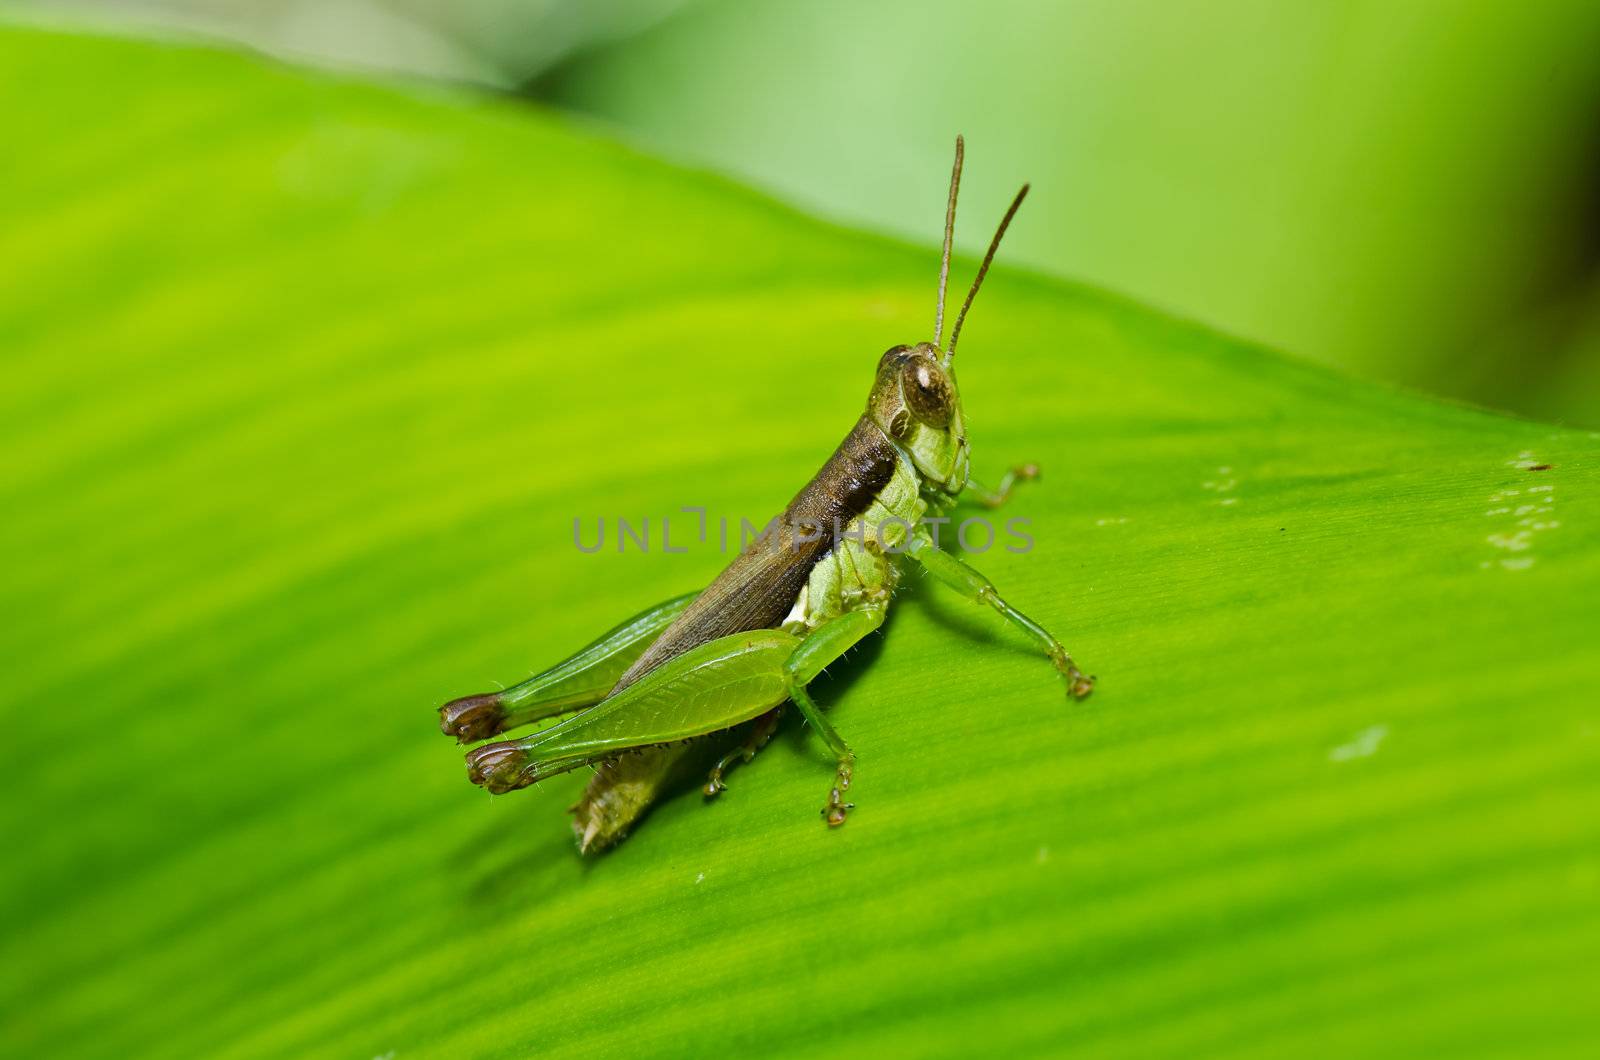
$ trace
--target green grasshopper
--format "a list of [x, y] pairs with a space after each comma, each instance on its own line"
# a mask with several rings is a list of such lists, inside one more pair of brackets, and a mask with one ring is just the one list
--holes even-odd
[[807, 691], [812, 679], [883, 623], [904, 562], [913, 563], [976, 603], [990, 607], [1029, 636], [1065, 680], [1069, 698], [1085, 698], [1094, 686], [1054, 635], [1007, 603], [985, 577], [952, 553], [939, 549], [923, 518], [949, 509], [964, 491], [993, 508], [1004, 502], [1016, 481], [1038, 474], [1031, 466], [1011, 470], [992, 491], [970, 480], [968, 441], [952, 364], [961, 327], [1009, 224], [1029, 189], [1024, 184], [1001, 221], [951, 331], [949, 349], [940, 348], [953, 229], [965, 145], [958, 136], [947, 205], [933, 341], [892, 347], [880, 359], [865, 412], [827, 462], [756, 542], [743, 550], [704, 591], [666, 601], [628, 620], [570, 658], [510, 689], [453, 700], [440, 708], [441, 729], [464, 745], [562, 714], [573, 716], [523, 738], [482, 744], [466, 754], [470, 780], [498, 795], [586, 765], [596, 772], [572, 813], [581, 851], [600, 850], [620, 840], [660, 793], [689, 746], [701, 738], [748, 724], [743, 744], [717, 762], [703, 790], [708, 797], [725, 790], [724, 775], [737, 760], [747, 762], [772, 737], [784, 705], [792, 702], [832, 754], [837, 768], [822, 812], [829, 826], [844, 824], [856, 757]]

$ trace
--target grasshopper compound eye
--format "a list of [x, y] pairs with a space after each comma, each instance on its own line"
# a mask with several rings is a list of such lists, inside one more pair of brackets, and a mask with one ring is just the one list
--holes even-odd
[[945, 428], [950, 422], [955, 406], [954, 392], [946, 373], [930, 360], [919, 359], [905, 364], [902, 370], [902, 393], [911, 412], [921, 422], [936, 428]]

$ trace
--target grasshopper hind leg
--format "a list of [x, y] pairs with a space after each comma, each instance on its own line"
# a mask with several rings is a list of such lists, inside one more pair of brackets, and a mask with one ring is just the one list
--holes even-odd
[[697, 594], [686, 594], [666, 601], [628, 619], [564, 661], [506, 690], [461, 697], [439, 707], [441, 731], [465, 746], [534, 722], [581, 710], [600, 702], [626, 671], [674, 619], [684, 611]]
[[752, 722], [763, 722], [787, 701], [793, 701], [833, 754], [837, 766], [825, 813], [830, 825], [841, 824], [849, 807], [843, 797], [853, 778], [855, 756], [809, 696], [806, 686], [854, 644], [881, 625], [885, 612], [882, 603], [841, 614], [801, 638], [779, 629], [754, 630], [717, 639], [682, 653], [592, 708], [527, 738], [484, 744], [468, 754], [469, 779], [494, 793], [504, 793], [584, 765], [599, 764], [599, 771], [575, 811], [579, 842], [584, 850], [600, 849], [617, 841], [663, 789], [688, 747], [704, 747], [703, 738]]

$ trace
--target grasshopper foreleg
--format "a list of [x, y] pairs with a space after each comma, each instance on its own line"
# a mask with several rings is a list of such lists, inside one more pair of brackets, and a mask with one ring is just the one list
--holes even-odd
[[989, 508], [998, 508], [1005, 504], [1019, 481], [1029, 481], [1039, 477], [1040, 471], [1038, 465], [1029, 463], [1012, 468], [1003, 475], [997, 487], [991, 489], [969, 478], [965, 491], [971, 494], [975, 500]]
[[1009, 623], [1025, 632], [1045, 654], [1063, 677], [1070, 697], [1083, 700], [1093, 690], [1094, 678], [1082, 672], [1059, 640], [1046, 629], [1007, 603], [984, 575], [953, 554], [939, 549], [924, 533], [912, 536], [908, 551], [929, 573], [973, 602], [992, 607]]

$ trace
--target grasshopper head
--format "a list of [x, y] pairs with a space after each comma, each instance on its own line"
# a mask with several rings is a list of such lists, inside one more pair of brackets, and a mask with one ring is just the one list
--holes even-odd
[[960, 399], [952, 363], [961, 328], [1005, 232], [1029, 189], [1026, 183], [1017, 194], [1000, 223], [953, 326], [948, 350], [941, 349], [946, 291], [957, 198], [964, 155], [964, 139], [958, 135], [949, 191], [939, 280], [934, 341], [892, 347], [881, 357], [867, 410], [879, 427], [910, 457], [923, 479], [952, 495], [960, 492], [968, 483], [969, 453]]
[[967, 484], [969, 461], [961, 404], [954, 375], [938, 346], [925, 342], [910, 346], [894, 346], [881, 356], [867, 411], [881, 429], [911, 458], [923, 479], [951, 494], [958, 493]]

